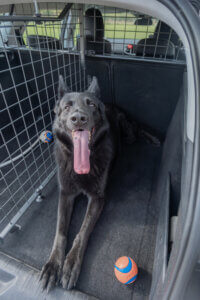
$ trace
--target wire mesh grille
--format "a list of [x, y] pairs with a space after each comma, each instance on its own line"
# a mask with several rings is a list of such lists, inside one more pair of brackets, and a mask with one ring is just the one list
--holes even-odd
[[[39, 139], [40, 134], [45, 130], [51, 130], [54, 117], [53, 109], [57, 98], [58, 76], [62, 74], [71, 90], [76, 91], [80, 91], [84, 89], [84, 72], [81, 67], [80, 58], [78, 54], [64, 50], [63, 45], [60, 41], [63, 22], [59, 19], [40, 21], [30, 20], [22, 20], [18, 21], [14, 20], [0, 22], [0, 232], [7, 225], [35, 191], [43, 182], [55, 168], [55, 164], [53, 154], [53, 143], [42, 143]], [[39, 11], [42, 17], [58, 17], [65, 5], [48, 5], [40, 4]], [[30, 16], [34, 16], [34, 9], [33, 5], [21, 5], [15, 7], [14, 13], [18, 15]], [[80, 8], [75, 7], [71, 10], [76, 20], [76, 24], [79, 24], [78, 17], [80, 12]]]
[[[153, 17], [136, 12], [123, 9], [107, 7], [106, 6], [86, 5], [84, 13], [85, 18], [84, 33], [86, 53], [90, 55], [106, 55], [136, 58], [151, 58], [155, 59], [179, 61], [183, 60], [184, 62], [185, 57], [183, 45], [175, 31], [166, 24]], [[77, 48], [79, 49], [79, 44], [77, 44]]]

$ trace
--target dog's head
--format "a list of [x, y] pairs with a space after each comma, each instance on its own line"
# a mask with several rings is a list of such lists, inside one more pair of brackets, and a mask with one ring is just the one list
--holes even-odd
[[77, 92], [69, 92], [67, 87], [64, 82], [63, 78], [60, 74], [59, 80], [58, 95], [58, 100], [54, 111], [59, 122], [59, 126], [71, 137], [74, 131], [88, 130], [91, 135], [102, 125], [105, 119], [105, 108], [103, 103], [99, 100], [100, 94], [100, 90], [98, 84], [97, 78], [93, 77], [92, 81], [88, 89], [84, 92], [79, 93]]
[[[54, 110], [56, 114], [56, 118], [54, 124], [54, 129], [56, 132], [61, 131], [63, 135], [70, 139], [76, 150], [75, 145], [77, 145], [77, 139], [81, 144], [80, 148], [84, 149], [83, 148], [86, 143], [91, 146], [98, 138], [108, 127], [108, 123], [106, 119], [105, 110], [104, 104], [99, 100], [100, 94], [100, 90], [98, 84], [97, 78], [93, 77], [92, 81], [88, 89], [84, 92], [70, 92], [65, 84], [62, 76], [59, 77], [58, 100], [56, 106]], [[79, 149], [79, 151], [84, 151]]]

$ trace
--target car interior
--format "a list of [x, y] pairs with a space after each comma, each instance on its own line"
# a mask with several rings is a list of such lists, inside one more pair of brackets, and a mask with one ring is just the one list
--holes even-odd
[[[30, 281], [42, 268], [50, 253], [56, 228], [58, 197], [58, 185], [53, 150], [54, 142], [42, 143], [39, 139], [41, 132], [45, 130], [51, 131], [54, 118], [54, 108], [57, 96], [59, 74], [63, 75], [65, 82], [71, 91], [82, 91], [86, 89], [92, 77], [97, 76], [101, 93], [101, 102], [117, 105], [126, 113], [129, 119], [135, 121], [154, 137], [160, 141], [160, 145], [155, 145], [141, 136], [131, 145], [123, 144], [120, 154], [110, 175], [106, 193], [106, 205], [90, 239], [74, 295], [69, 293], [69, 299], [150, 299], [164, 280], [174, 245], [177, 241], [177, 222], [180, 209], [182, 188], [187, 186], [183, 181], [183, 175], [185, 156], [186, 108], [188, 93], [188, 69], [184, 44], [175, 28], [156, 17], [140, 11], [104, 5], [38, 1], [38, 4], [22, 2], [22, 3], [0, 6], [0, 175], [0, 257], [6, 261], [0, 277], [0, 290], [5, 292], [3, 299], [11, 299], [15, 292], [16, 287], [13, 283], [16, 276], [14, 269], [28, 276]], [[117, 258], [124, 255], [132, 257], [138, 265], [139, 275], [135, 283], [129, 287], [120, 283], [114, 276], [114, 264]], [[70, 226], [68, 241], [68, 251], [81, 225], [87, 204], [86, 197], [82, 195], [77, 198]], [[59, 287], [53, 294], [58, 300], [67, 295]], [[22, 294], [20, 299], [32, 299], [29, 294]], [[34, 292], [38, 299], [43, 299], [41, 295]]]

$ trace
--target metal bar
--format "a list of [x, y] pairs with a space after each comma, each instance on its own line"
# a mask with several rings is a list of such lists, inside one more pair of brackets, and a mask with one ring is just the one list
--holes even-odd
[[0, 240], [2, 243], [5, 237], [10, 231], [20, 218], [32, 203], [37, 197], [38, 195], [39, 190], [43, 189], [53, 177], [56, 173], [56, 169], [54, 169], [47, 177], [42, 183], [40, 186], [26, 202], [19, 210], [16, 215], [12, 218], [5, 228], [1, 231], [0, 236]]
[[58, 19], [62, 19], [66, 16], [68, 12], [71, 8], [73, 4], [74, 3], [68, 3], [64, 8], [60, 14], [59, 13]]
[[40, 13], [39, 12], [37, 0], [33, 0], [34, 5], [35, 9], [35, 15], [36, 17], [40, 17]]
[[85, 70], [85, 49], [84, 32], [84, 18], [83, 16], [84, 6], [85, 5], [81, 4], [79, 6], [79, 14], [80, 30], [80, 53], [81, 65], [83, 69], [84, 72]]
[[[186, 62], [182, 60], [168, 59], [165, 60], [161, 58], [156, 58], [156, 59], [152, 57], [148, 57], [136, 56], [131, 57], [129, 56], [115, 55], [111, 57], [106, 55], [97, 55], [96, 53], [95, 57], [111, 60], [120, 60], [137, 61], [141, 61], [149, 63], [153, 63], [157, 64], [159, 63], [164, 64], [175, 65], [186, 66]], [[88, 55], [87, 53], [86, 57], [94, 57], [94, 55]]]
[[160, 34], [161, 25], [161, 21], [160, 21], [158, 26], [158, 30], [156, 40], [156, 45], [152, 47], [154, 47], [154, 53], [153, 57], [155, 58], [158, 45]]
[[9, 15], [12, 16], [14, 11], [15, 5], [16, 4], [11, 4], [10, 6], [10, 10]]
[[170, 27], [170, 34], [169, 34], [167, 46], [165, 50], [165, 59], [167, 59], [167, 55], [170, 43], [172, 34], [172, 30]]
[[63, 20], [58, 18], [52, 17], [37, 17], [29, 16], [31, 17], [27, 16], [4, 16], [0, 15], [0, 22], [15, 22], [19, 21], [24, 22], [52, 22], [61, 21]]

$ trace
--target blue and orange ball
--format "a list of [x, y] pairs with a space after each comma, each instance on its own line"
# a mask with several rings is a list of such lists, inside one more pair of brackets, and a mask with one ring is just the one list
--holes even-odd
[[138, 269], [137, 265], [132, 258], [125, 256], [118, 258], [116, 262], [115, 261], [114, 271], [117, 278], [121, 283], [125, 284], [129, 284], [133, 283], [136, 279], [138, 275]]
[[45, 130], [47, 131], [43, 131], [40, 135], [40, 140], [44, 143], [49, 143], [53, 141], [53, 136], [51, 132], [52, 131]]

